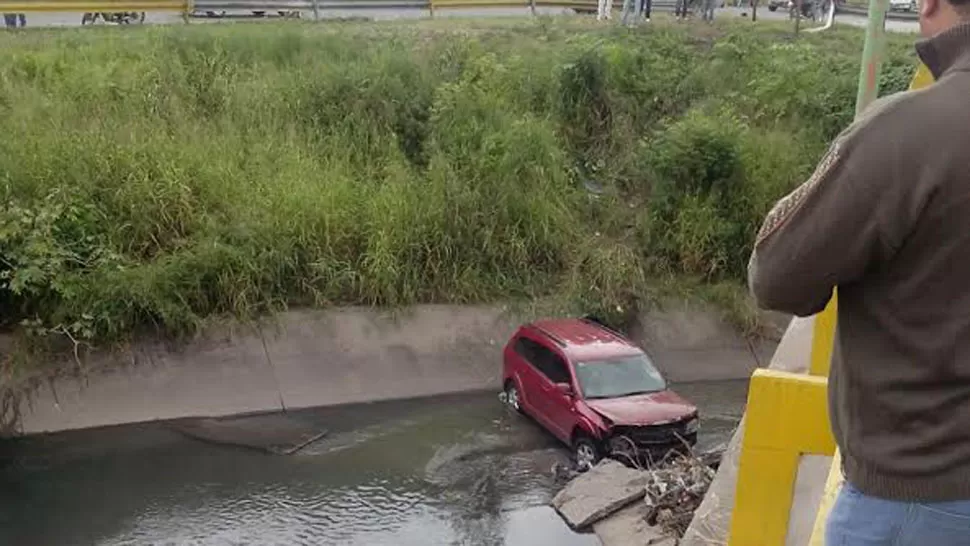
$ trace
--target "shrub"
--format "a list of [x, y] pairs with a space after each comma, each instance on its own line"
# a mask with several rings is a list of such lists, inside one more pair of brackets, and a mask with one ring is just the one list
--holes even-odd
[[708, 115], [696, 110], [671, 125], [647, 143], [650, 168], [654, 175], [650, 198], [651, 236], [647, 245], [650, 250], [682, 271], [713, 279], [740, 274], [744, 258], [740, 253], [748, 236], [746, 223], [740, 220], [746, 215], [749, 205], [745, 186], [740, 140], [746, 128], [735, 118], [728, 114]]
[[[794, 42], [773, 26], [609, 28], [574, 20], [545, 19], [533, 24], [457, 23], [446, 31], [437, 23], [329, 26], [262, 25], [147, 28], [128, 34], [96, 29], [4, 34], [0, 41], [0, 200], [0, 322], [87, 341], [123, 340], [142, 328], [190, 334], [211, 315], [250, 316], [291, 305], [377, 304], [402, 305], [418, 302], [477, 302], [554, 297], [581, 311], [626, 318], [660, 278], [686, 274], [735, 285], [742, 277], [752, 235], [768, 206], [807, 175], [830, 137], [850, 120], [862, 33], [844, 29]], [[894, 44], [885, 81], [893, 90], [903, 85], [913, 55]], [[603, 187], [595, 196], [582, 188], [589, 180]]]

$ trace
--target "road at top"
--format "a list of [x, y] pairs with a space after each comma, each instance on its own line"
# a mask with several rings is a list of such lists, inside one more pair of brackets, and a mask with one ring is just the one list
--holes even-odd
[[[591, 546], [599, 543], [595, 536], [571, 532], [547, 504], [562, 484], [553, 476], [553, 464], [567, 461], [567, 451], [531, 421], [504, 408], [495, 392], [317, 409], [291, 413], [277, 418], [305, 420], [331, 432], [295, 455], [273, 455], [243, 448], [213, 445], [183, 436], [166, 423], [124, 426], [49, 435], [0, 444], [0, 544], [23, 546], [183, 546], [363, 545], [372, 546]], [[747, 381], [687, 383], [674, 388], [701, 408], [702, 423], [698, 448], [705, 449], [728, 441], [743, 412]], [[274, 416], [257, 421], [272, 425]]]
[[[429, 12], [422, 10], [328, 10], [324, 13], [327, 18], [340, 18], [363, 17], [379, 20], [410, 19], [429, 17]], [[525, 16], [530, 14], [529, 9], [488, 8], [484, 9], [436, 10], [435, 17], [486, 17]], [[28, 14], [28, 27], [53, 27], [80, 26], [82, 13], [46, 13], [42, 14]], [[189, 20], [193, 23], [214, 23], [247, 20], [279, 20], [278, 16], [259, 18], [248, 17], [245, 12], [236, 12], [234, 17], [218, 18], [194, 17]], [[182, 17], [176, 13], [167, 13], [153, 12], [146, 15], [146, 24], [184, 24]], [[887, 30], [897, 32], [918, 32], [918, 24], [914, 21], [890, 19], [887, 23]], [[745, 18], [750, 16], [750, 10], [730, 7], [717, 10], [717, 17]], [[862, 27], [866, 26], [866, 18], [854, 15], [841, 14], [836, 17], [837, 24], [844, 24]], [[787, 11], [781, 10], [772, 13], [765, 8], [761, 8], [758, 15], [760, 20], [778, 21], [788, 19]], [[571, 10], [556, 8], [539, 8], [537, 13], [553, 15], [573, 13]], [[302, 19], [313, 20], [312, 12], [302, 12]]]

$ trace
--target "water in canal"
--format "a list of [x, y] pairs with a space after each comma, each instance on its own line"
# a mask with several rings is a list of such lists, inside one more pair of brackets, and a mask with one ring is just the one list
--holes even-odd
[[[593, 535], [571, 533], [547, 504], [559, 487], [551, 470], [556, 461], [566, 461], [566, 451], [531, 422], [504, 409], [494, 393], [300, 411], [288, 417], [309, 421], [331, 431], [325, 438], [292, 456], [272, 455], [240, 448], [213, 445], [183, 436], [165, 424], [137, 425], [57, 434], [0, 444], [0, 545], [35, 546], [208, 545], [367, 545], [574, 546], [599, 544]], [[682, 384], [677, 390], [699, 405], [704, 414], [701, 447], [725, 441], [741, 413], [746, 382]]]

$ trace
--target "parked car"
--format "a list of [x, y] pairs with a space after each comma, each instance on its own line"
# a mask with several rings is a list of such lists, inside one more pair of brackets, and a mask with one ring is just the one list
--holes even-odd
[[895, 11], [916, 12], [918, 7], [916, 0], [890, 0], [890, 11]]
[[645, 352], [624, 336], [595, 320], [570, 318], [538, 321], [520, 327], [504, 348], [503, 357], [504, 399], [511, 408], [530, 417], [571, 448], [579, 470], [587, 470], [604, 456], [621, 454], [639, 461], [655, 461], [669, 453], [695, 444], [699, 427], [698, 409], [668, 388], [667, 381]]

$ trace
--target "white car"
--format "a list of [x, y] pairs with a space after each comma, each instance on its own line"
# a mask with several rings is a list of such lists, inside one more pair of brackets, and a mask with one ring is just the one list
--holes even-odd
[[916, 12], [918, 7], [917, 0], [890, 0], [890, 10], [895, 11]]

